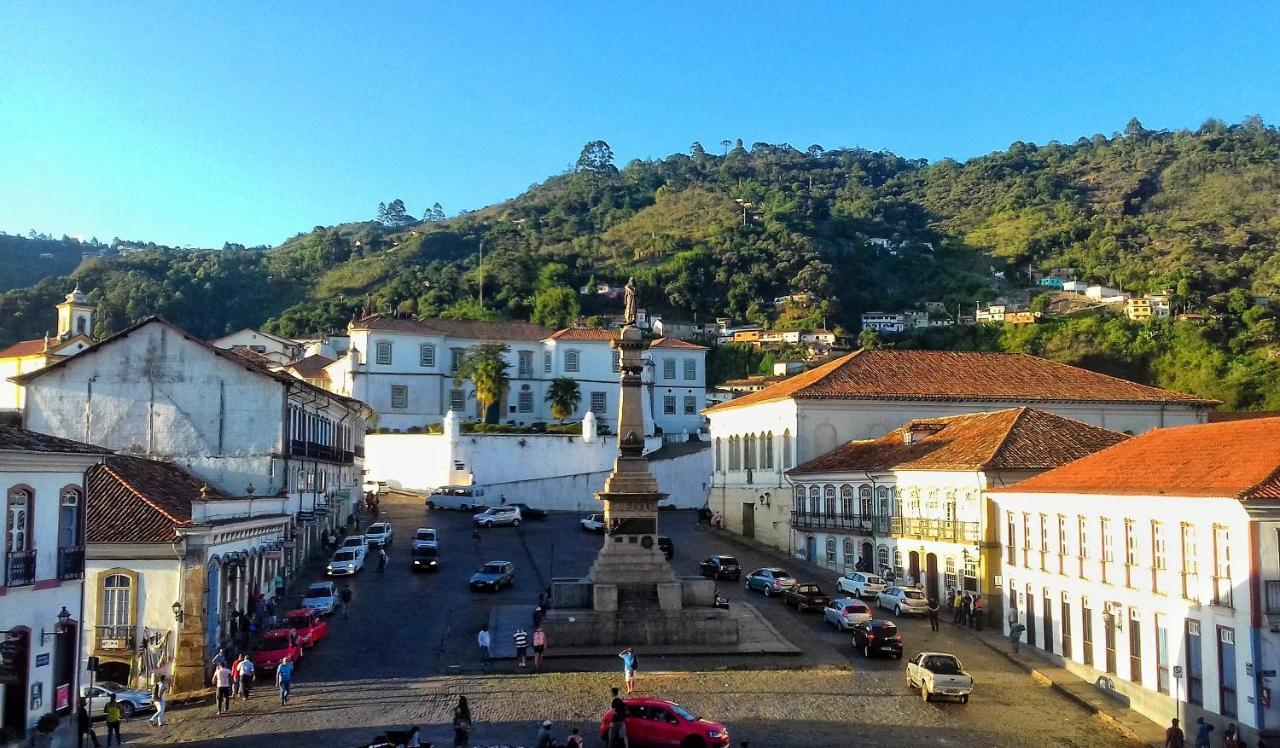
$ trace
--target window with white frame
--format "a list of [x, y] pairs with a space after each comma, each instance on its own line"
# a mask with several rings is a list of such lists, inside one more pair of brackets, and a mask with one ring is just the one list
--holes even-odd
[[552, 373], [553, 363], [552, 354], [549, 352], [544, 352], [543, 359], [544, 373], [548, 374]]
[[888, 547], [883, 545], [878, 545], [876, 553], [877, 564], [878, 568], [876, 571], [883, 572], [890, 567], [890, 557]]
[[686, 380], [692, 381], [696, 379], [696, 359], [683, 359], [683, 378]]
[[518, 412], [523, 413], [531, 413], [533, 410], [533, 393], [530, 391], [520, 391], [518, 398]]
[[1090, 558], [1091, 548], [1089, 533], [1089, 524], [1088, 520], [1085, 516], [1081, 515], [1077, 517], [1078, 527], [1077, 539], [1078, 543], [1077, 550], [1077, 556], [1079, 564], [1079, 572], [1078, 574], [1081, 579], [1088, 579], [1088, 562]]
[[854, 515], [853, 506], [853, 490], [852, 486], [846, 484], [841, 486], [840, 490], [841, 504], [841, 515], [848, 517]]
[[836, 540], [832, 537], [828, 537], [825, 542], [826, 560], [829, 565], [834, 565], [836, 562]]
[[565, 352], [564, 363], [565, 372], [571, 372], [575, 373], [579, 371], [579, 362], [580, 356], [578, 350], [569, 350]]
[[381, 341], [376, 344], [376, 363], [380, 365], [390, 365], [392, 362], [392, 342]]
[[133, 610], [134, 578], [128, 573], [109, 573], [102, 578], [101, 589], [102, 606], [99, 617], [104, 639], [131, 639], [133, 625]]
[[1031, 568], [1031, 542], [1032, 536], [1031, 517], [1029, 513], [1022, 513], [1023, 537], [1023, 566], [1026, 568]]
[[1162, 595], [1165, 591], [1164, 579], [1167, 566], [1166, 556], [1165, 523], [1157, 521], [1151, 521], [1152, 583], [1152, 591]]
[[852, 566], [856, 563], [854, 545], [852, 538], [846, 537], [842, 540], [842, 555], [843, 561], [846, 566]]
[[1061, 514], [1057, 516], [1058, 532], [1058, 573], [1066, 575], [1066, 556], [1069, 545], [1067, 517]]
[[676, 378], [676, 363], [675, 359], [669, 358], [663, 358], [663, 378], [667, 380], [672, 380]]
[[590, 401], [590, 410], [598, 416], [604, 416], [606, 413], [606, 393], [601, 391], [592, 391]]
[[408, 389], [407, 385], [390, 385], [390, 392], [391, 407], [394, 409], [403, 409], [408, 408]]
[[1017, 536], [1017, 530], [1016, 521], [1014, 513], [1010, 511], [1006, 511], [1006, 550], [1005, 555], [1010, 564], [1015, 563], [1016, 558]]
[[1040, 540], [1040, 569], [1043, 571], [1048, 571], [1048, 560], [1050, 540], [1049, 520], [1047, 514], [1039, 514]]
[[683, 397], [684, 415], [695, 415], [697, 411], [697, 407], [696, 397], [692, 395], [687, 395]]
[[420, 367], [435, 367], [435, 348], [433, 345], [425, 344], [420, 346]]
[[666, 395], [663, 400], [663, 411], [665, 415], [674, 415], [676, 412], [676, 397], [673, 395]]
[[465, 408], [465, 392], [461, 389], [452, 389], [450, 392], [450, 409], [455, 412], [461, 415]]
[[1136, 521], [1129, 519], [1124, 519], [1125, 545], [1125, 566], [1126, 586], [1133, 588], [1136, 584], [1136, 573], [1138, 562], [1138, 543], [1136, 525]]
[[1181, 523], [1181, 537], [1182, 577], [1183, 597], [1188, 600], [1199, 601], [1198, 562], [1196, 533], [1194, 525], [1186, 523]]
[[615, 348], [611, 352], [611, 370], [616, 373], [621, 371], [620, 370], [621, 352]]
[[1225, 607], [1232, 607], [1232, 578], [1230, 560], [1229, 529], [1222, 525], [1213, 525], [1213, 531], [1214, 549], [1213, 604]]
[[458, 372], [465, 354], [465, 348], [450, 348], [450, 370], [452, 374]]
[[518, 351], [518, 377], [523, 378], [531, 378], [533, 373], [533, 351]]

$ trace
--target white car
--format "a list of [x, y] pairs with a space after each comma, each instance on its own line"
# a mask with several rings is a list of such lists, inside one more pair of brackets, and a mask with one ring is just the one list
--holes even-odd
[[599, 533], [605, 533], [604, 514], [592, 514], [578, 522], [580, 526], [584, 531]]
[[384, 522], [379, 522], [370, 525], [365, 531], [364, 536], [367, 545], [374, 546], [388, 546], [392, 543], [393, 537], [393, 529], [390, 523]]
[[917, 615], [927, 615], [928, 602], [923, 592], [917, 589], [901, 587], [890, 587], [877, 595], [877, 607], [892, 611], [899, 616], [906, 614]]
[[363, 556], [367, 551], [367, 542], [364, 535], [356, 534], [346, 536], [339, 546], [337, 550], [358, 550]]
[[365, 559], [365, 554], [357, 549], [347, 548], [340, 548], [333, 555], [326, 567], [326, 576], [338, 576], [353, 575], [363, 570]]
[[954, 655], [938, 652], [921, 652], [909, 661], [906, 672], [907, 685], [909, 689], [919, 688], [924, 701], [929, 702], [935, 697], [957, 698], [962, 703], [967, 703], [974, 687], [974, 680], [963, 668], [962, 664]]
[[847, 593], [854, 597], [864, 598], [875, 597], [889, 586], [883, 578], [871, 573], [854, 571], [845, 574], [837, 579], [837, 591]]
[[872, 619], [871, 610], [867, 603], [859, 599], [849, 598], [842, 598], [830, 601], [823, 610], [824, 621], [834, 626], [837, 630], [848, 631], [855, 625]]
[[512, 506], [502, 506], [498, 507], [488, 507], [484, 511], [473, 516], [473, 521], [475, 525], [488, 528], [498, 525], [509, 525], [515, 527], [521, 525], [522, 517], [519, 508]]
[[415, 532], [412, 541], [412, 548], [416, 549], [423, 546], [438, 546], [438, 540], [436, 530], [432, 528], [418, 528]]
[[338, 599], [338, 592], [333, 582], [324, 581], [311, 584], [304, 595], [302, 601], [302, 606], [316, 611], [324, 615], [329, 615], [334, 612]]

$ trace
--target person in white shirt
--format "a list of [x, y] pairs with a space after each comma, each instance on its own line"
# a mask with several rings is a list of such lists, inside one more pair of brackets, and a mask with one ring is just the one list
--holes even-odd
[[217, 688], [217, 714], [229, 713], [232, 691], [232, 671], [224, 664], [218, 664], [212, 679], [212, 684]]
[[167, 704], [167, 696], [168, 686], [164, 675], [159, 675], [152, 689], [152, 699], [155, 709], [155, 713], [148, 719], [148, 723], [156, 727], [162, 727]]
[[491, 636], [486, 625], [482, 627], [477, 636], [477, 642], [480, 652], [482, 663], [487, 666], [489, 662], [490, 658]]
[[254, 678], [255, 668], [250, 658], [246, 657], [237, 664], [241, 695], [242, 699], [247, 701], [250, 697], [251, 688]]

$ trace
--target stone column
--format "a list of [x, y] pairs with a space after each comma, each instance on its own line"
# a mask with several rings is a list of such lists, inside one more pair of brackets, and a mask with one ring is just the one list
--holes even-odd
[[216, 615], [216, 611], [206, 611], [207, 585], [207, 567], [204, 563], [204, 553], [189, 552], [185, 563], [181, 564], [183, 620], [179, 624], [173, 669], [172, 693], [186, 693], [206, 688], [206, 662], [210, 644], [207, 640], [207, 615]]

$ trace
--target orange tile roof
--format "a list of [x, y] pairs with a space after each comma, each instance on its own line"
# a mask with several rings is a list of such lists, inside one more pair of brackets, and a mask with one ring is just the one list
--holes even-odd
[[312, 354], [290, 364], [287, 368], [295, 372], [304, 378], [321, 378], [326, 377], [325, 367], [334, 363], [334, 359], [318, 354]]
[[[133, 456], [117, 455], [90, 469], [87, 475], [87, 540], [92, 543], [158, 543], [173, 540], [177, 528], [191, 525], [191, 502], [198, 498], [204, 482], [188, 470], [176, 464]], [[213, 498], [222, 498], [222, 494], [211, 486], [210, 491]]]
[[[1126, 435], [1032, 408], [1021, 407], [996, 411], [937, 418], [918, 419], [875, 439], [853, 441], [789, 471], [789, 475], [879, 470], [1044, 470], [1063, 465], [1128, 439]], [[915, 434], [914, 443], [906, 444], [906, 434]]]
[[743, 406], [786, 399], [962, 401], [995, 402], [1029, 402], [1173, 403], [1211, 407], [1219, 402], [1144, 385], [1024, 354], [878, 349], [863, 349], [846, 355], [763, 390], [710, 408], [704, 412], [715, 412]]
[[617, 337], [613, 331], [601, 328], [564, 328], [553, 333], [546, 339], [561, 341], [596, 341], [607, 342]]
[[667, 337], [659, 337], [651, 343], [651, 348], [669, 348], [691, 350], [706, 350], [706, 347], [685, 341], [677, 338]]
[[32, 340], [20, 341], [0, 350], [0, 358], [13, 358], [37, 355], [41, 353], [45, 352], [45, 340], [42, 338]]
[[1150, 431], [1108, 449], [1000, 490], [1012, 493], [1043, 493], [1209, 497], [1235, 497], [1243, 500], [1280, 498], [1280, 417], [1177, 427]]

